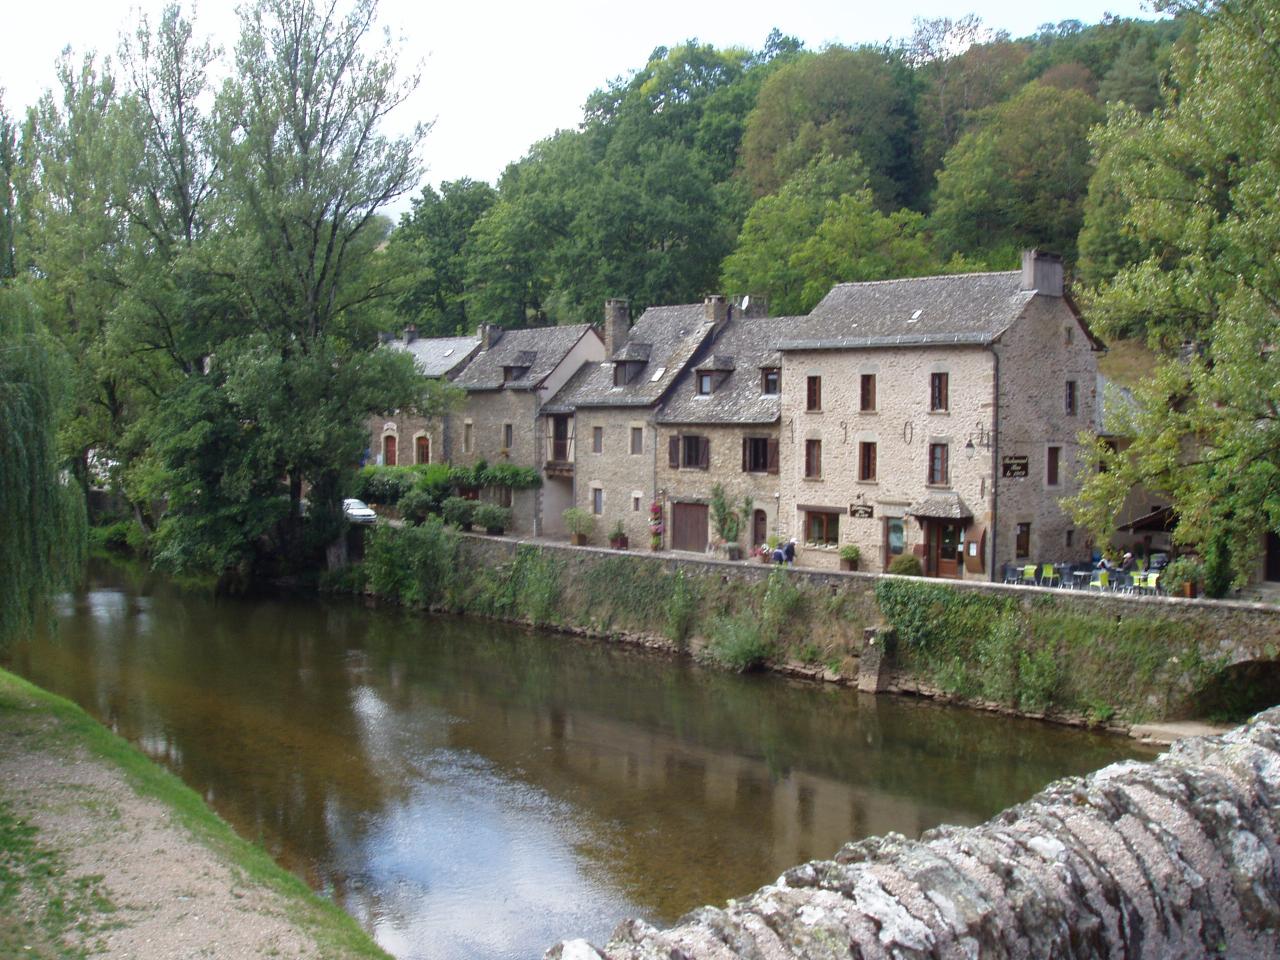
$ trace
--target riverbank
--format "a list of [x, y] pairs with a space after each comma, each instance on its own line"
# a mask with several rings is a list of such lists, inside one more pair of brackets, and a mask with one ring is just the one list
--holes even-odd
[[256, 958], [260, 957], [389, 960], [352, 918], [275, 864], [265, 852], [236, 836], [191, 790], [71, 703], [0, 669], [0, 956], [43, 958], [128, 958], [179, 957]]

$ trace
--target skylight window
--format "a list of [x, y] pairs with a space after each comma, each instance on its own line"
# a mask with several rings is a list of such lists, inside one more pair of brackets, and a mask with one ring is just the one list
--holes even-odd
[[656, 383], [664, 376], [666, 371], [665, 367], [659, 367], [650, 378], [650, 383]]
[[908, 322], [916, 322], [920, 317], [922, 313], [922, 309], [918, 309], [913, 312]]

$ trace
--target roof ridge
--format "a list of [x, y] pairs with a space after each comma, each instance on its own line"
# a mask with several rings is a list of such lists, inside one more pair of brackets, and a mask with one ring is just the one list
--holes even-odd
[[904, 277], [867, 281], [849, 281], [837, 283], [833, 289], [843, 287], [897, 284], [913, 282], [922, 280], [945, 279], [960, 279], [980, 277], [1003, 276], [1011, 276], [1020, 275], [1020, 270], [1006, 270], [1004, 271], [983, 271], [954, 274], [936, 274], [914, 277]]

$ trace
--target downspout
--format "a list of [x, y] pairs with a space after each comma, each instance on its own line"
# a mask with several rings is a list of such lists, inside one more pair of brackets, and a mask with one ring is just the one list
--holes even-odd
[[[651, 504], [659, 501], [657, 481], [657, 470], [659, 439], [657, 417], [658, 413], [662, 407], [661, 403], [655, 405], [650, 415], [653, 436], [652, 449], [651, 488], [652, 493]], [[668, 522], [666, 518], [666, 505], [663, 504], [663, 537], [664, 543], [666, 538], [666, 529]], [[649, 513], [650, 505], [642, 504], [646, 525], [651, 518]]]
[[994, 341], [989, 346], [993, 359], [993, 409], [991, 447], [991, 507], [990, 562], [989, 577], [991, 582], [997, 582], [998, 573], [996, 564], [998, 536], [999, 470], [999, 427], [1001, 411], [999, 400], [999, 355]]

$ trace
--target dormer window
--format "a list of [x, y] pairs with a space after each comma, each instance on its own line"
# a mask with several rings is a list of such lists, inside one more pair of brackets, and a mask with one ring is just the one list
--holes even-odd
[[614, 386], [625, 386], [633, 381], [639, 376], [645, 365], [643, 361], [619, 361], [614, 363]]
[[702, 396], [709, 395], [719, 388], [731, 374], [734, 368], [733, 357], [713, 355], [696, 371], [695, 384], [696, 393]]
[[529, 366], [503, 366], [503, 375], [504, 383], [518, 380], [524, 377], [528, 372]]
[[767, 395], [780, 395], [781, 369], [776, 367], [769, 367], [767, 368], [762, 368], [762, 394]]
[[714, 389], [714, 374], [711, 372], [698, 372], [697, 377], [697, 393], [700, 395], [710, 395]]
[[522, 379], [527, 375], [537, 356], [536, 351], [520, 351], [512, 359], [510, 363], [503, 366], [503, 376], [504, 384]]

